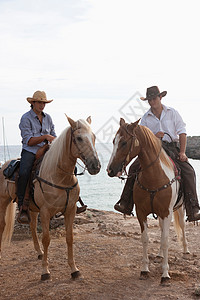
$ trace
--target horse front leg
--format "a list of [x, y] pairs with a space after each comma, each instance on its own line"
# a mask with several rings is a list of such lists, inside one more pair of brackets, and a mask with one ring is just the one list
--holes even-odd
[[43, 256], [43, 251], [41, 249], [38, 238], [37, 231], [37, 220], [38, 212], [34, 212], [30, 211], [30, 215], [31, 219], [30, 226], [31, 231], [34, 245], [34, 249], [35, 249], [38, 255], [38, 259], [40, 259], [41, 260]]
[[50, 274], [50, 272], [48, 268], [48, 249], [50, 242], [50, 235], [49, 230], [50, 220], [50, 216], [48, 211], [43, 211], [41, 210], [40, 212], [42, 228], [43, 233], [42, 237], [42, 241], [44, 252], [42, 259], [42, 271], [41, 280], [47, 280], [51, 279]]
[[148, 242], [149, 240], [147, 230], [147, 220], [142, 223], [140, 223], [141, 227], [141, 239], [143, 247], [143, 254], [142, 265], [140, 277], [141, 280], [146, 279], [149, 277], [149, 266], [148, 249]]
[[73, 250], [73, 223], [76, 211], [76, 205], [71, 211], [66, 213], [65, 215], [65, 219], [66, 237], [66, 241], [68, 248], [68, 263], [71, 269], [71, 273], [72, 279], [75, 279], [79, 277], [80, 275], [80, 273], [78, 269], [75, 264]]
[[161, 225], [162, 230], [161, 235], [161, 248], [163, 252], [162, 270], [163, 271], [161, 279], [161, 284], [166, 284], [170, 279], [169, 272], [168, 274], [169, 269], [168, 258], [168, 249], [169, 229], [172, 217], [172, 212], [170, 212], [169, 216], [160, 222], [162, 222], [162, 227]]

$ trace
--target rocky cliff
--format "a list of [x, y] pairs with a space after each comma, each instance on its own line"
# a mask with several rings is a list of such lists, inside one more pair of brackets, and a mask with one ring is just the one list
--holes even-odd
[[188, 136], [187, 139], [187, 143], [186, 154], [189, 158], [196, 159], [200, 160], [200, 136]]

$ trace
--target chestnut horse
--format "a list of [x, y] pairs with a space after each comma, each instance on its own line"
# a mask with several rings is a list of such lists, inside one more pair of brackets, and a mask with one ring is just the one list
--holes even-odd
[[[76, 211], [76, 203], [79, 197], [79, 193], [80, 189], [76, 178], [74, 172], [75, 165], [78, 158], [82, 160], [88, 171], [91, 175], [97, 174], [100, 170], [100, 163], [95, 148], [95, 137], [90, 127], [91, 119], [74, 121], [67, 116], [70, 126], [63, 131], [59, 137], [55, 139], [46, 153], [42, 161], [39, 174], [34, 181], [34, 199], [36, 204], [30, 202], [30, 214], [31, 220], [30, 225], [35, 249], [38, 253], [38, 257], [42, 258], [42, 271], [41, 280], [50, 279], [50, 272], [48, 268], [48, 247], [50, 243], [50, 238], [49, 229], [50, 219], [58, 213], [62, 212], [64, 216], [66, 233], [66, 240], [68, 248], [68, 263], [71, 269], [72, 278], [77, 278], [80, 274], [74, 262], [73, 249], [73, 223]], [[0, 171], [0, 244], [1, 246], [2, 234], [4, 240], [10, 240], [12, 235], [15, 213], [15, 204], [12, 200], [16, 197], [15, 192], [15, 184], [4, 178], [3, 169], [9, 164], [6, 162]], [[37, 217], [39, 211], [40, 215], [43, 235], [42, 240], [44, 254], [40, 247], [36, 231]]]
[[[138, 125], [139, 121], [134, 123], [128, 124], [121, 117], [120, 122], [120, 127], [115, 136], [113, 143], [113, 151], [107, 169], [109, 177], [117, 176], [121, 176], [125, 168], [134, 157], [138, 156], [140, 162], [141, 168], [138, 172], [133, 190], [133, 197], [136, 208], [136, 213], [141, 229], [141, 237], [143, 248], [143, 260], [140, 278], [145, 280], [149, 274], [149, 262], [147, 250], [148, 243], [147, 224], [147, 217], [151, 212], [158, 216], [161, 229], [161, 241], [159, 255], [162, 259], [162, 274], [161, 283], [166, 283], [170, 277], [168, 272], [169, 268], [168, 263], [168, 245], [169, 229], [174, 209], [175, 228], [179, 237], [182, 229], [183, 253], [189, 253], [185, 234], [185, 226], [183, 206], [179, 205], [175, 211], [174, 207], [178, 196], [179, 186], [179, 182], [175, 173], [174, 165], [162, 147], [161, 142], [152, 132], [151, 130], [144, 126]], [[181, 199], [181, 205], [184, 199]]]

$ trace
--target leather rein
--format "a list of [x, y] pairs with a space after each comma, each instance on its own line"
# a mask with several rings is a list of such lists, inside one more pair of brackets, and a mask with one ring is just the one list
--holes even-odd
[[[161, 146], [157, 156], [154, 161], [153, 161], [148, 165], [144, 168], [142, 170], [141, 168], [129, 175], [128, 176], [126, 171], [126, 169], [125, 171], [126, 166], [126, 162], [128, 161], [127, 157], [128, 158], [132, 148], [133, 143], [133, 139], [137, 139], [137, 136], [129, 132], [125, 126], [125, 130], [129, 136], [130, 135], [132, 137], [131, 146], [128, 154], [127, 155], [123, 164], [123, 166], [125, 173], [127, 176], [126, 178], [120, 176], [119, 178], [123, 180], [126, 179], [130, 178], [136, 174], [138, 174], [143, 171], [147, 169], [153, 165], [159, 158], [160, 154], [162, 150], [162, 144]], [[125, 168], [124, 167], [125, 165]]]

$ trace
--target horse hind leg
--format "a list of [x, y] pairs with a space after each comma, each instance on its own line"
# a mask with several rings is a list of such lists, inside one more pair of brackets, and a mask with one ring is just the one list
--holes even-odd
[[[154, 261], [154, 262], [158, 263], [162, 262], [163, 257], [163, 253], [162, 244], [160, 241], [160, 245], [159, 252]], [[162, 234], [163, 227], [163, 223], [161, 218], [159, 217], [158, 217], [160, 229], [160, 230]]]
[[2, 242], [3, 238], [3, 234], [6, 223], [5, 224], [5, 219], [6, 209], [4, 209], [0, 208], [0, 260], [1, 258], [1, 247], [3, 240]]
[[0, 259], [1, 257], [1, 247], [2, 243], [5, 244], [10, 244], [14, 228], [15, 217], [16, 207], [16, 203], [14, 203], [11, 201], [10, 203], [6, 201], [6, 202], [1, 204], [0, 209]]
[[37, 220], [38, 212], [31, 212], [30, 210], [30, 215], [31, 219], [30, 226], [31, 231], [34, 245], [34, 249], [35, 249], [38, 255], [38, 259], [40, 259], [41, 260], [43, 256], [43, 251], [41, 249], [38, 238], [37, 231]]
[[78, 269], [75, 264], [73, 250], [73, 223], [75, 215], [76, 210], [76, 206], [74, 209], [74, 210], [69, 213], [66, 213], [65, 216], [65, 220], [66, 236], [66, 240], [68, 248], [68, 263], [71, 269], [71, 273], [72, 279], [75, 279], [79, 277], [80, 275], [80, 273]]
[[[187, 242], [186, 235], [185, 231], [186, 227], [184, 216], [184, 212], [183, 207], [182, 205], [179, 209], [174, 212], [174, 224], [175, 230], [177, 234], [179, 242], [180, 241], [182, 241], [183, 249], [183, 253], [185, 254], [189, 254], [190, 252], [188, 248], [188, 244]], [[181, 235], [181, 230], [182, 232], [182, 238]]]

